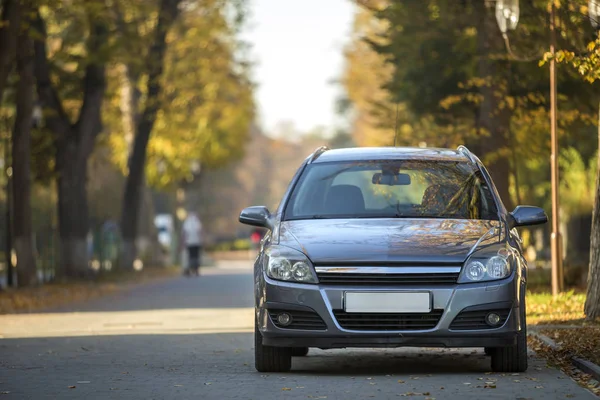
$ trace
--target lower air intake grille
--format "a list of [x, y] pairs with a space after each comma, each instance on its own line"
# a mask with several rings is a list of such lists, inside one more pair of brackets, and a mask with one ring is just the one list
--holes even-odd
[[[499, 310], [466, 311], [461, 311], [451, 324], [450, 327], [451, 330], [472, 330], [493, 329], [498, 328], [504, 325], [510, 312], [510, 309], [503, 309]], [[498, 324], [493, 327], [486, 323], [486, 316], [490, 313], [494, 313], [500, 316], [500, 320]]]
[[[312, 311], [282, 310], [273, 310], [269, 309], [268, 312], [272, 321], [278, 328], [285, 329], [308, 330], [326, 330], [326, 325], [320, 316], [316, 312]], [[283, 326], [278, 322], [277, 317], [281, 313], [286, 313], [290, 315], [292, 319], [291, 323], [287, 326]]]
[[400, 314], [396, 313], [347, 313], [341, 310], [334, 310], [334, 314], [338, 322], [341, 327], [348, 330], [365, 331], [405, 331], [428, 330], [436, 327], [443, 313], [443, 310], [433, 310], [429, 313], [404, 313]]

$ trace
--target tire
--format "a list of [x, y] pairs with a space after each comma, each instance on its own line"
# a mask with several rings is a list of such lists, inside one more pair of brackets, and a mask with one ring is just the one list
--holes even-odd
[[308, 355], [309, 349], [308, 347], [293, 347], [291, 350], [293, 358], [294, 357], [303, 357]]
[[518, 333], [517, 340], [517, 344], [514, 346], [493, 348], [491, 356], [491, 367], [494, 372], [525, 372], [528, 367], [527, 342], [527, 330], [525, 310], [525, 301], [523, 296], [522, 308], [520, 307], [520, 314], [523, 329]]
[[292, 348], [286, 347], [280, 347], [264, 346], [262, 343], [262, 336], [255, 322], [255, 369], [259, 372], [287, 372], [291, 370], [292, 354]]

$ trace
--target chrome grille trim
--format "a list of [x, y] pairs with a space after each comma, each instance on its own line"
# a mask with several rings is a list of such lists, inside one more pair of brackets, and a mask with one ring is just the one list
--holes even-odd
[[391, 274], [395, 275], [410, 274], [437, 274], [435, 273], [445, 274], [460, 273], [462, 267], [458, 266], [450, 266], [446, 267], [442, 266], [417, 266], [413, 267], [404, 265], [402, 266], [387, 267], [356, 266], [346, 267], [342, 266], [330, 267], [315, 267], [316, 273], [357, 274]]

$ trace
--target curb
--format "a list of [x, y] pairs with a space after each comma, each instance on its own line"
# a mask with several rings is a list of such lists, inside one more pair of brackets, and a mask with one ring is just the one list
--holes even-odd
[[[584, 372], [589, 374], [593, 376], [597, 381], [600, 381], [600, 367], [594, 363], [588, 360], [579, 357], [573, 356], [570, 360], [573, 365]], [[528, 333], [530, 335], [535, 337], [541, 341], [546, 345], [554, 350], [560, 350], [560, 346], [557, 345], [556, 342], [547, 336], [533, 330]]]

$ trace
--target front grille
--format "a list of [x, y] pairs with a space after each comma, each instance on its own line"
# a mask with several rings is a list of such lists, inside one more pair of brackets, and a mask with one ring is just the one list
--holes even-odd
[[[326, 325], [320, 316], [316, 312], [312, 311], [283, 310], [270, 310], [268, 312], [271, 319], [275, 326], [282, 329], [312, 330], [326, 330]], [[291, 324], [283, 327], [277, 320], [277, 315], [283, 312], [289, 314], [292, 318]]]
[[[450, 327], [451, 330], [470, 330], [493, 329], [503, 326], [507, 319], [511, 309], [501, 309], [499, 310], [466, 311], [460, 312], [451, 324]], [[485, 320], [486, 316], [492, 312], [498, 314], [500, 317], [500, 322], [495, 326], [488, 325]]]
[[342, 328], [350, 330], [365, 331], [405, 331], [428, 330], [436, 327], [443, 313], [443, 310], [433, 310], [429, 313], [350, 313], [340, 310], [334, 310], [335, 317]]
[[384, 273], [380, 274], [362, 273], [339, 273], [321, 272], [317, 274], [320, 283], [326, 285], [361, 286], [374, 286], [383, 285], [387, 286], [402, 285], [447, 285], [456, 283], [460, 273], [408, 273], [398, 274]]

